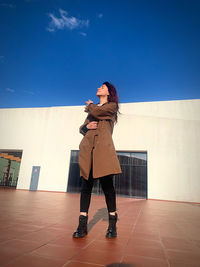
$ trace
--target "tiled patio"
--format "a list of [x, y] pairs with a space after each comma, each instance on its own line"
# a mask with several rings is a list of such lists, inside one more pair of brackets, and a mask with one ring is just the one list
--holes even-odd
[[174, 202], [150, 200], [141, 200], [121, 197], [117, 197], [117, 203], [119, 219], [117, 224], [118, 238], [111, 240], [104, 238], [108, 223], [104, 196], [98, 196], [92, 195], [90, 210], [89, 215], [88, 235], [82, 239], [73, 239], [72, 234], [78, 225], [79, 207], [79, 194], [25, 191], [21, 190], [6, 189], [0, 188], [0, 208], [1, 212], [0, 223], [0, 266], [13, 267], [59, 267], [63, 266], [72, 267], [113, 266], [136, 267], [186, 267], [200, 266], [200, 204]]

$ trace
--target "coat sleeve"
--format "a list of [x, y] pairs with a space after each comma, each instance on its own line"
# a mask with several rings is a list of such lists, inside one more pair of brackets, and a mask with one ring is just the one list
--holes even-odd
[[96, 104], [91, 103], [86, 107], [85, 112], [87, 112], [95, 118], [99, 120], [108, 119], [113, 119], [114, 116], [117, 111], [117, 106], [115, 102], [108, 102], [110, 103], [101, 106], [97, 106]]
[[83, 135], [87, 134], [85, 133], [90, 129], [87, 129], [86, 125], [90, 122], [88, 118], [88, 115], [84, 122], [79, 128], [79, 132]]

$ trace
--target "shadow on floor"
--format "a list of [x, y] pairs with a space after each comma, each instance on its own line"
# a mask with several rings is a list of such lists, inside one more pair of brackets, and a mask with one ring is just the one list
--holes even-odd
[[[102, 209], [98, 209], [98, 210], [90, 221], [89, 220], [88, 227], [88, 232], [93, 228], [95, 224], [101, 220], [106, 221], [108, 221], [108, 213], [107, 208], [100, 208]], [[119, 218], [118, 219], [119, 221]]]

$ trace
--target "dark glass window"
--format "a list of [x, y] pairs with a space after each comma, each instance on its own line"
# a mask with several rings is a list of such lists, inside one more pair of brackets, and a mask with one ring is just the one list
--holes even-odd
[[[114, 183], [117, 196], [118, 195], [133, 197], [138, 198], [147, 198], [147, 152], [127, 152], [117, 151], [117, 155], [119, 160], [122, 171], [122, 174], [114, 175]], [[80, 192], [81, 184], [80, 171], [78, 161], [78, 157], [79, 151], [74, 149], [71, 153], [69, 176], [67, 190], [67, 192]], [[100, 183], [99, 184], [99, 179], [95, 179], [92, 194], [103, 194]]]

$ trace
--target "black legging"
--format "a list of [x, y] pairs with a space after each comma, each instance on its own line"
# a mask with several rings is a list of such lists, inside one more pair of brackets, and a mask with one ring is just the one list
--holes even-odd
[[[108, 176], [104, 176], [97, 179], [99, 179], [104, 193], [107, 206], [108, 212], [112, 212], [116, 211], [116, 195], [115, 190], [113, 184], [113, 175], [106, 175]], [[81, 194], [80, 199], [80, 212], [87, 212], [88, 214], [89, 206], [90, 206], [91, 194], [93, 186], [94, 179], [92, 176], [92, 167], [91, 165], [90, 176], [89, 174], [89, 179], [87, 180], [84, 178], [82, 178]]]

